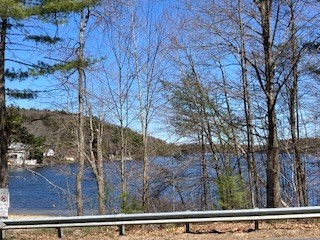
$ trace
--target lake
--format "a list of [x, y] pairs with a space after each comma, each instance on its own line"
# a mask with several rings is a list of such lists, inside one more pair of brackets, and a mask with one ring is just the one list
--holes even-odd
[[[9, 181], [10, 203], [9, 213], [38, 214], [45, 214], [55, 216], [76, 215], [76, 206], [74, 197], [75, 191], [75, 177], [77, 170], [77, 163], [70, 164], [59, 164], [42, 167], [25, 169], [21, 168], [9, 168]], [[185, 156], [181, 159], [171, 158], [154, 158], [150, 160], [150, 191], [152, 195], [151, 207], [154, 211], [201, 210], [201, 203], [203, 195], [201, 180], [201, 166], [198, 157], [194, 156]], [[108, 213], [118, 213], [120, 209], [120, 161], [109, 161], [104, 164], [106, 191], [106, 202]], [[309, 200], [310, 205], [319, 205], [320, 201], [319, 195], [320, 191], [320, 163], [317, 157], [306, 156], [306, 163]], [[138, 161], [126, 161], [126, 168], [127, 172], [128, 194], [132, 200], [140, 201], [142, 188], [142, 163]], [[96, 185], [92, 171], [87, 167], [85, 171], [83, 181], [84, 203], [85, 215], [97, 214]], [[282, 174], [281, 179], [281, 187], [287, 191], [282, 194], [286, 200], [290, 201], [293, 192], [292, 161], [291, 156], [282, 156], [281, 161]], [[219, 201], [216, 186], [216, 179], [215, 170], [217, 166], [208, 154], [207, 158], [209, 182], [210, 184], [208, 200], [210, 206], [214, 208], [218, 207]], [[257, 159], [257, 165], [261, 179], [265, 178], [265, 157], [261, 154]], [[246, 164], [245, 159], [241, 159], [241, 169], [246, 179]], [[261, 191], [263, 196], [265, 189], [261, 182]], [[236, 165], [233, 158], [231, 167], [235, 169]]]
[[[41, 167], [27, 168], [9, 168], [9, 181], [10, 203], [9, 213], [24, 213], [56, 215], [76, 215], [75, 190], [75, 180], [77, 169], [77, 163], [70, 164], [60, 164]], [[182, 199], [191, 206], [191, 203], [197, 205], [197, 199], [201, 190], [198, 179], [199, 170], [197, 164], [178, 161], [173, 158], [154, 158], [150, 163], [150, 190], [155, 196], [152, 203], [155, 212], [160, 205], [167, 210], [176, 210]], [[106, 202], [108, 213], [115, 213], [119, 212], [120, 206], [120, 161], [113, 161], [104, 163], [106, 191]], [[142, 186], [142, 174], [143, 166], [141, 162], [137, 161], [126, 161], [128, 193], [132, 201], [139, 202], [141, 198]], [[83, 181], [84, 207], [86, 215], [97, 214], [96, 184], [92, 172], [88, 166], [85, 171]]]

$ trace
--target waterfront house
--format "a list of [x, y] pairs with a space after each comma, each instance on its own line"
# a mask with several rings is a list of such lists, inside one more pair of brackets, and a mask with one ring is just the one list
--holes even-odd
[[43, 156], [44, 154], [44, 157], [54, 157], [55, 155], [55, 153], [53, 149], [49, 149], [45, 152], [44, 152]]
[[33, 165], [37, 165], [37, 160], [35, 159], [29, 159], [29, 153], [27, 145], [22, 143], [16, 142], [12, 142], [8, 147], [8, 155], [7, 153], [8, 165], [11, 166], [18, 166]]

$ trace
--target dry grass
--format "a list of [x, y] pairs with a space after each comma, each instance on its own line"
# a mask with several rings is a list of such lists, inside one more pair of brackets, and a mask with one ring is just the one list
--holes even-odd
[[[242, 223], [219, 223], [197, 224], [191, 224], [191, 233], [185, 233], [185, 225], [158, 225], [136, 226], [126, 226], [126, 236], [119, 236], [118, 227], [98, 227], [72, 228], [64, 229], [64, 239], [78, 239], [101, 240], [119, 239], [124, 240], [136, 240], [140, 239], [161, 240], [209, 240], [213, 239], [217, 240], [246, 239], [290, 238], [313, 237], [320, 237], [320, 223], [317, 221], [293, 221], [263, 222], [259, 225], [260, 230], [254, 232], [254, 224], [250, 222]], [[7, 239], [28, 239], [47, 240], [58, 239], [57, 230], [53, 229], [23, 230], [9, 230], [6, 234]]]

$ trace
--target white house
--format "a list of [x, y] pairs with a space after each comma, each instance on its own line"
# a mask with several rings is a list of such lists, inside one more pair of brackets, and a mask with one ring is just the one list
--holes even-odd
[[11, 143], [8, 147], [8, 155], [7, 153], [8, 165], [11, 166], [16, 166], [33, 165], [37, 165], [37, 160], [35, 159], [28, 159], [29, 157], [29, 151], [27, 150], [27, 146], [26, 144], [14, 142], [15, 143]]
[[54, 157], [55, 155], [55, 153], [53, 149], [48, 149], [44, 154], [45, 157]]
[[11, 143], [8, 147], [8, 152], [7, 156], [8, 160], [8, 165], [23, 165], [23, 164], [27, 159], [29, 154], [27, 150], [26, 149], [26, 145], [22, 143], [21, 143], [13, 142], [15, 143]]

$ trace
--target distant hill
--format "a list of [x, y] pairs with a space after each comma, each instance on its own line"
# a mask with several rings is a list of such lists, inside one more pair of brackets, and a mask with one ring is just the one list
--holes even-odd
[[[57, 159], [63, 159], [66, 157], [71, 157], [76, 158], [77, 154], [76, 136], [77, 130], [76, 132], [77, 115], [61, 111], [54, 111], [29, 109], [9, 108], [8, 111], [11, 116], [11, 126], [15, 120], [20, 122], [16, 125], [26, 133], [15, 136], [14, 131], [10, 139], [16, 141], [24, 142], [25, 136], [28, 135], [28, 138], [33, 137], [35, 142], [39, 138], [43, 144], [43, 150], [52, 149], [55, 151]], [[103, 148], [106, 160], [111, 154], [117, 156], [121, 152], [120, 131], [118, 126], [108, 123], [103, 123], [104, 126]], [[140, 160], [142, 151], [142, 136], [128, 128], [127, 132], [128, 140], [128, 149], [134, 159]], [[163, 141], [153, 137], [149, 137], [149, 150], [152, 155], [169, 155], [175, 147], [174, 145], [170, 145]], [[90, 134], [86, 133], [87, 139]]]
[[[320, 148], [320, 138], [303, 138], [298, 140], [298, 145], [300, 153], [305, 154], [319, 154]], [[282, 152], [292, 152], [294, 151], [294, 147], [291, 140], [284, 140], [280, 141], [280, 148]]]
[[[67, 157], [76, 158], [77, 154], [76, 129], [77, 115], [63, 111], [56, 111], [14, 108], [8, 108], [9, 118], [9, 124], [11, 128], [10, 142], [20, 142], [28, 144], [32, 143], [33, 147], [41, 148], [42, 152], [53, 148], [57, 161]], [[157, 156], [169, 156], [190, 154], [200, 152], [200, 146], [197, 144], [187, 144], [179, 145], [169, 144], [164, 141], [153, 137], [149, 137], [149, 149], [150, 155]], [[120, 128], [116, 125], [104, 122], [103, 151], [107, 160], [110, 155], [114, 155], [117, 160], [121, 151], [120, 132]], [[133, 159], [140, 160], [142, 155], [142, 135], [128, 128], [127, 132], [128, 138], [128, 149]], [[312, 154], [319, 153], [320, 139], [316, 138], [299, 139], [299, 146], [301, 153], [307, 153]], [[280, 143], [280, 150], [283, 152], [293, 152], [293, 147], [290, 140], [282, 140]], [[256, 146], [256, 152], [266, 152], [266, 146]], [[87, 140], [89, 134], [86, 132]], [[216, 146], [218, 152], [220, 147]], [[38, 152], [34, 153], [39, 155]]]

